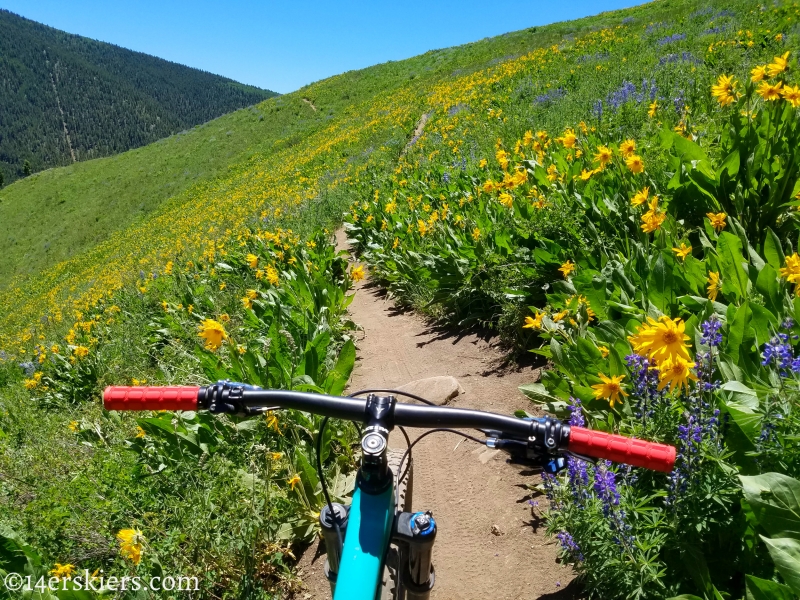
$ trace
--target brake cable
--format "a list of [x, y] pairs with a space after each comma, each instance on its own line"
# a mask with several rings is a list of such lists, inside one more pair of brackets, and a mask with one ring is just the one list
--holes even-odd
[[398, 480], [398, 486], [407, 475], [411, 465], [411, 451], [414, 445], [415, 445], [424, 438], [433, 433], [442, 432], [447, 432], [459, 435], [465, 438], [478, 443], [484, 446], [485, 441], [470, 435], [454, 429], [444, 428], [435, 428], [427, 431], [421, 435], [412, 443], [411, 443], [401, 459], [400, 467], [405, 462], [406, 456], [409, 456], [409, 460], [402, 475]]

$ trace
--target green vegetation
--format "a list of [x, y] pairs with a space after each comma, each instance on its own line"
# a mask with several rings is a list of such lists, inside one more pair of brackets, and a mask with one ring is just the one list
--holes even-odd
[[[490, 326], [518, 349], [528, 349], [550, 361], [541, 382], [522, 389], [539, 406], [578, 425], [677, 445], [679, 458], [671, 476], [570, 458], [565, 473], [545, 477], [539, 490], [548, 497], [547, 525], [592, 596], [606, 598], [790, 598], [799, 596], [796, 488], [800, 474], [797, 335], [800, 322], [798, 232], [800, 169], [798, 161], [800, 90], [795, 53], [799, 45], [791, 25], [800, 13], [795, 5], [780, 4], [769, 9], [744, 2], [688, 9], [680, 22], [635, 22], [590, 34], [529, 55], [529, 63], [497, 83], [477, 89], [452, 85], [422, 136], [394, 169], [362, 179], [361, 197], [352, 204], [347, 228], [378, 277], [404, 301], [458, 327]], [[793, 516], [779, 527], [770, 520], [778, 506]]]
[[229, 79], [105, 43], [66, 33], [23, 18], [8, 11], [0, 10], [0, 127], [0, 169], [10, 181], [48, 168], [110, 155], [147, 144], [239, 108], [259, 102], [276, 94], [270, 91], [240, 84]]
[[[82, 194], [92, 199], [77, 225], [65, 207], [59, 219], [84, 230], [51, 257], [20, 247], [2, 268], [21, 274], [0, 296], [7, 323], [0, 324], [0, 524], [0, 569], [43, 573], [69, 564], [115, 574], [198, 573], [206, 597], [270, 598], [296, 588], [289, 551], [312, 534], [320, 491], [310, 458], [319, 423], [302, 413], [283, 413], [250, 420], [220, 419], [197, 414], [125, 416], [104, 413], [97, 398], [105, 383], [203, 383], [225, 377], [278, 387], [339, 392], [355, 357], [345, 310], [350, 280], [360, 277], [333, 252], [331, 232], [346, 211], [347, 229], [374, 275], [402, 301], [459, 328], [492, 327], [517, 351], [531, 350], [550, 362], [540, 382], [522, 387], [537, 405], [581, 425], [676, 444], [680, 455], [672, 476], [569, 459], [567, 469], [538, 488], [548, 498], [547, 525], [590, 593], [601, 598], [791, 598], [800, 595], [797, 503], [800, 468], [797, 337], [800, 318], [797, 214], [800, 87], [795, 5], [670, 0], [583, 20], [525, 31], [335, 77], [127, 154], [38, 174], [2, 190], [0, 212], [15, 220], [15, 239], [45, 244], [47, 227], [33, 220], [35, 202], [67, 189], [64, 207]], [[324, 468], [340, 497], [348, 493], [354, 460], [352, 428], [336, 422], [324, 450]], [[129, 209], [115, 221], [104, 221], [104, 181]], [[220, 157], [206, 140], [224, 130], [232, 140]], [[142, 168], [152, 171], [150, 192], [136, 189]], [[105, 224], [102, 235], [91, 239], [92, 221]], [[422, 115], [429, 116], [423, 131], [413, 134]]]

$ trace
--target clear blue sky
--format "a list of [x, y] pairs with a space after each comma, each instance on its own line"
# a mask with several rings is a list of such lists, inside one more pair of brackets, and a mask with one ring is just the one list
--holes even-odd
[[533, 26], [574, 19], [604, 11], [640, 4], [642, 0], [502, 0], [392, 1], [341, 1], [173, 0], [0, 0], [0, 6], [30, 19], [66, 31], [122, 46], [282, 93], [293, 91], [304, 85], [349, 70], [414, 56], [432, 49], [448, 47]]

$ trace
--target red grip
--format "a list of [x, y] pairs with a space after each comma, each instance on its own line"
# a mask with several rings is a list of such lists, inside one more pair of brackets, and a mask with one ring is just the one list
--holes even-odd
[[668, 473], [672, 471], [676, 457], [676, 447], [593, 430], [572, 426], [570, 432], [568, 450], [575, 453], [590, 457], [605, 459], [618, 463], [622, 463]]
[[107, 410], [165, 410], [169, 411], [178, 410], [184, 410], [188, 411], [197, 410], [199, 386], [154, 387], [143, 387], [109, 386], [104, 390], [104, 405]]

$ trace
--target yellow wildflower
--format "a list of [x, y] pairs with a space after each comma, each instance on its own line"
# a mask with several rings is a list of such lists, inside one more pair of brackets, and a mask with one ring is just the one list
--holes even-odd
[[246, 261], [250, 267], [250, 268], [255, 269], [257, 266], [258, 262], [258, 258], [256, 255], [249, 253], [246, 257]]
[[136, 438], [144, 438], [146, 435], [146, 433], [142, 427], [138, 426], [136, 428]]
[[691, 254], [692, 250], [692, 246], [690, 245], [686, 246], [685, 242], [681, 242], [680, 247], [673, 247], [672, 249], [676, 256], [680, 258], [681, 260], [685, 260], [686, 257]]
[[571, 128], [567, 128], [562, 137], [556, 139], [563, 144], [565, 148], [572, 148], [576, 145], [577, 138], [574, 132]]
[[786, 257], [786, 267], [780, 268], [780, 276], [786, 278], [791, 283], [800, 283], [800, 256], [797, 252], [792, 255]]
[[779, 81], [776, 83], [772, 84], [766, 81], [762, 81], [756, 91], [765, 101], [773, 101], [778, 100], [781, 96], [783, 83]]
[[471, 234], [471, 236], [474, 241], [478, 241], [481, 237], [481, 233], [480, 229], [476, 227], [477, 228], [474, 228]]
[[542, 329], [542, 319], [545, 313], [537, 311], [535, 317], [525, 316], [525, 323], [522, 328], [538, 329]]
[[767, 75], [767, 67], [768, 66], [764, 65], [754, 67], [751, 71], [751, 81], [755, 83], [759, 82], [765, 79]]
[[551, 317], [554, 322], [558, 322], [562, 320], [569, 314], [569, 310], [566, 309], [556, 313]]
[[78, 358], [84, 358], [89, 355], [89, 350], [86, 346], [79, 345], [73, 349], [73, 354]]
[[680, 357], [687, 360], [689, 359], [688, 347], [685, 342], [691, 338], [685, 334], [685, 323], [681, 318], [671, 319], [663, 315], [658, 322], [649, 316], [646, 323], [639, 326], [636, 333], [628, 338], [636, 353], [653, 359], [659, 364], [671, 357]]
[[624, 375], [613, 376], [609, 378], [602, 373], [598, 373], [598, 377], [602, 380], [602, 383], [591, 386], [594, 391], [594, 397], [597, 399], [609, 400], [609, 407], [612, 408], [616, 402], [622, 403], [620, 395], [627, 397], [628, 394], [623, 391], [620, 384], [625, 377]]
[[568, 278], [571, 273], [575, 270], [576, 266], [571, 260], [567, 260], [566, 262], [562, 264], [558, 270], [562, 273], [565, 279]]
[[635, 194], [631, 201], [631, 206], [639, 206], [647, 201], [649, 196], [649, 187], [645, 187]]
[[266, 267], [266, 277], [268, 282], [273, 286], [277, 286], [279, 282], [278, 272], [274, 266], [270, 265]]
[[671, 357], [661, 363], [658, 368], [659, 374], [659, 379], [658, 390], [661, 391], [668, 385], [670, 386], [669, 392], [674, 392], [676, 388], [680, 391], [683, 387], [688, 394], [689, 388], [688, 379], [697, 381], [697, 377], [689, 370], [694, 367], [695, 363], [680, 357]]
[[513, 208], [513, 196], [506, 192], [504, 192], [499, 195], [499, 201], [504, 207], [509, 208]]
[[273, 411], [268, 411], [266, 414], [267, 422], [267, 426], [273, 429], [280, 434], [279, 422], [277, 417]]
[[722, 212], [718, 213], [707, 213], [710, 223], [717, 233], [724, 229], [726, 225], [726, 219], [727, 215]]
[[779, 57], [777, 56], [773, 58], [773, 62], [767, 65], [766, 69], [769, 76], [774, 77], [778, 75], [787, 69], [788, 63], [788, 59], [790, 52], [787, 51], [785, 54]]
[[639, 156], [634, 154], [625, 159], [626, 166], [635, 174], [643, 173], [644, 169], [643, 159]]
[[608, 147], [600, 145], [602, 146], [598, 146], [596, 154], [594, 156], [594, 162], [599, 163], [602, 169], [612, 160], [612, 151]]
[[597, 346], [597, 347], [601, 354], [604, 359], [608, 357], [610, 351], [609, 350], [606, 346]]
[[301, 483], [301, 479], [298, 474], [296, 474], [288, 480], [288, 484], [290, 485], [292, 490], [294, 490], [296, 485]]
[[140, 530], [136, 529], [124, 529], [119, 531], [116, 537], [120, 543], [120, 554], [125, 558], [130, 559], [136, 566], [140, 563], [145, 540]]
[[68, 563], [63, 565], [59, 563], [55, 563], [55, 569], [50, 570], [49, 574], [53, 577], [60, 579], [71, 579], [72, 575], [75, 571], [76, 567], [73, 565]]
[[721, 288], [720, 281], [720, 275], [716, 272], [710, 271], [707, 278], [708, 288], [707, 286], [708, 298], [712, 301], [716, 301], [717, 296]]
[[359, 265], [351, 268], [350, 277], [353, 282], [357, 282], [363, 280], [365, 276], [364, 269], [363, 265]]
[[212, 319], [205, 319], [199, 326], [198, 336], [205, 339], [205, 349], [214, 351], [221, 347], [223, 340], [227, 339], [228, 335], [221, 323]]
[[800, 107], [800, 86], [796, 86], [792, 87], [787, 85], [782, 90], [782, 95], [784, 99], [792, 105], [792, 107], [796, 108]]
[[486, 167], [488, 163], [487, 159], [484, 158], [479, 161], [479, 168], [484, 168]]
[[666, 218], [665, 214], [659, 211], [650, 209], [652, 210], [645, 213], [641, 218], [643, 222], [641, 229], [646, 233], [651, 233], [659, 229]]
[[717, 100], [721, 106], [726, 106], [733, 103], [736, 99], [734, 94], [737, 83], [734, 79], [732, 75], [723, 75], [725, 74], [719, 76], [716, 84], [711, 87], [712, 96], [717, 99]]
[[620, 152], [623, 157], [627, 159], [635, 155], [636, 145], [635, 140], [631, 139], [627, 139], [620, 144]]
[[648, 115], [652, 119], [656, 114], [658, 108], [658, 104], [657, 101], [653, 101], [649, 106]]

